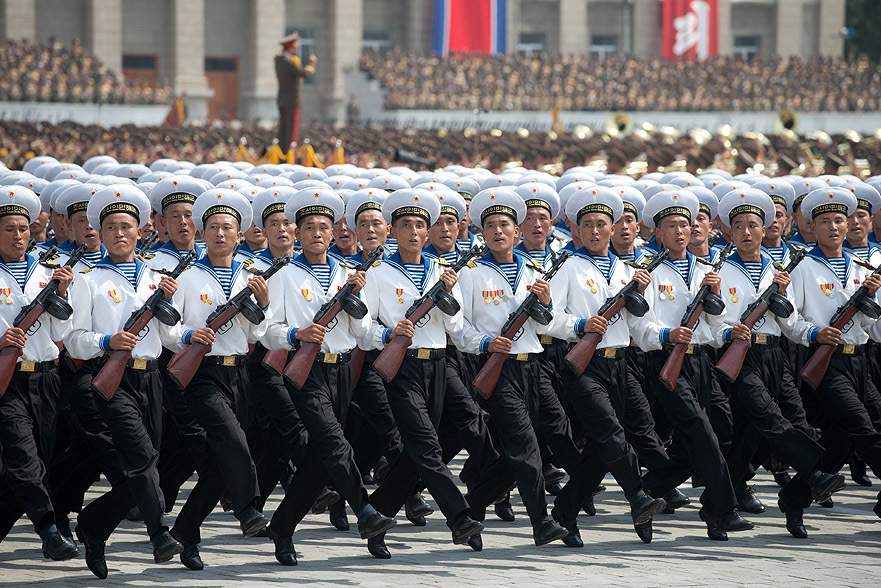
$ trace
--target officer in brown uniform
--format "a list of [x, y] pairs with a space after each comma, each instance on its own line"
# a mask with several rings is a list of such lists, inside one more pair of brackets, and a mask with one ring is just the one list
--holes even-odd
[[288, 151], [292, 141], [296, 141], [299, 122], [299, 88], [301, 80], [305, 80], [313, 75], [315, 70], [314, 65], [318, 60], [313, 54], [309, 58], [309, 64], [304, 67], [296, 52], [300, 37], [296, 31], [281, 39], [282, 50], [275, 58], [275, 70], [279, 85], [277, 101], [279, 109], [279, 145], [283, 150]]

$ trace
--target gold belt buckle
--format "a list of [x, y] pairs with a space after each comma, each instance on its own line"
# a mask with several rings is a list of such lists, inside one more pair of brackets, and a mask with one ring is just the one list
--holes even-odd
[[516, 361], [527, 361], [530, 354], [526, 353], [521, 353], [516, 355]]
[[234, 366], [235, 364], [235, 356], [223, 356], [222, 363], [223, 366]]
[[332, 364], [338, 363], [339, 354], [335, 353], [325, 353], [322, 359], [322, 362]]
[[431, 351], [430, 349], [424, 348], [421, 348], [417, 350], [416, 358], [424, 360], [430, 359]]
[[844, 343], [842, 353], [851, 355], [855, 353], [855, 345], [853, 344], [845, 344]]
[[552, 343], [552, 337], [548, 335], [541, 335], [540, 338], [540, 343], [543, 345], [547, 345]]
[[758, 333], [754, 334], [754, 336], [756, 344], [767, 345], [768, 343], [768, 336], [765, 334]]
[[617, 355], [617, 350], [614, 348], [604, 348], [603, 351], [603, 357], [606, 358], [615, 358]]
[[686, 351], [686, 354], [693, 355], [695, 351], [695, 345], [693, 344], [688, 344]]
[[29, 360], [22, 360], [19, 364], [19, 371], [26, 372], [36, 372], [36, 362]]
[[145, 359], [134, 359], [132, 365], [133, 369], [140, 370], [146, 370], [147, 368], [147, 360]]

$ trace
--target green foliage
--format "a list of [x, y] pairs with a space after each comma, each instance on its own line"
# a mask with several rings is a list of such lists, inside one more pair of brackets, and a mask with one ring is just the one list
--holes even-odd
[[855, 33], [854, 38], [846, 41], [845, 48], [847, 55], [855, 55], [866, 54], [871, 60], [877, 60], [881, 55], [881, 8], [878, 0], [847, 0], [845, 25], [854, 29]]

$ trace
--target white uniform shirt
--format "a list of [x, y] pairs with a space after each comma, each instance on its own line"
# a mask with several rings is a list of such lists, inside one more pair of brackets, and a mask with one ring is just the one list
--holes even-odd
[[[206, 256], [194, 262], [177, 279], [179, 287], [175, 295], [175, 301], [181, 312], [182, 320], [182, 330], [181, 339], [169, 348], [178, 351], [186, 347], [187, 340], [192, 331], [206, 326], [209, 315], [229, 300], [211, 267], [210, 262]], [[264, 334], [271, 309], [264, 309], [266, 317], [259, 325], [254, 325], [241, 314], [237, 314], [228, 325], [224, 325], [216, 334], [216, 340], [207, 356], [221, 356], [244, 355], [249, 351], [248, 343], [257, 340]], [[242, 263], [232, 261], [231, 298], [246, 287], [251, 275]]]
[[[18, 282], [5, 264], [0, 263], [0, 335], [10, 328], [22, 307], [30, 303], [49, 282], [54, 270], [38, 264], [35, 256], [29, 254], [25, 257], [28, 265], [24, 290], [20, 287]], [[71, 319], [61, 321], [44, 312], [27, 333], [27, 338], [20, 361], [25, 360], [42, 362], [56, 359], [60, 351], [53, 341], [61, 341], [70, 329]]]
[[[662, 334], [670, 332], [665, 330], [680, 326], [682, 318], [688, 305], [697, 293], [704, 277], [711, 267], [696, 261], [694, 256], [688, 252], [687, 256], [690, 284], [686, 283], [669, 258], [665, 259], [652, 273], [652, 282], [644, 294], [652, 313], [646, 313], [645, 329], [651, 331], [640, 338], [646, 345], [639, 345], [646, 351], [660, 348]], [[698, 345], [711, 344], [717, 345], [716, 336], [724, 322], [726, 314], [724, 310], [721, 315], [712, 316], [702, 312], [690, 342]], [[657, 324], [661, 332], [655, 331]]]
[[[368, 335], [360, 341], [360, 346], [365, 350], [382, 349], [389, 340], [390, 332], [404, 316], [414, 301], [420, 297], [436, 283], [447, 266], [426, 255], [421, 255], [425, 274], [421, 289], [411, 278], [403, 266], [399, 254], [395, 254], [383, 259], [367, 273], [367, 284], [364, 289], [364, 299], [370, 311], [372, 322]], [[424, 348], [439, 349], [446, 347], [446, 332], [452, 333], [462, 330], [464, 324], [461, 310], [454, 316], [447, 315], [435, 307], [427, 314], [428, 320], [417, 325], [410, 349]], [[453, 289], [452, 294], [461, 304], [462, 294], [457, 283]]]
[[[841, 283], [819, 247], [814, 247], [792, 273], [792, 283], [789, 289], [799, 313], [799, 324], [796, 328], [798, 335], [796, 341], [803, 345], [807, 346], [815, 339], [817, 331], [829, 325], [831, 317], [840, 306], [845, 304], [869, 274], [869, 270], [853, 262], [852, 257], [845, 252], [846, 270], [844, 283]], [[867, 331], [875, 321], [858, 311], [852, 322], [843, 329], [840, 343], [857, 345], [866, 343], [868, 339]]]
[[[268, 280], [271, 312], [272, 316], [267, 322], [267, 328], [260, 341], [268, 350], [290, 350], [296, 342], [293, 329], [310, 326], [316, 314], [322, 305], [330, 300], [345, 285], [347, 277], [355, 272], [351, 266], [328, 256], [327, 261], [330, 266], [330, 279], [328, 290], [324, 290], [304, 256], [300, 254], [286, 266]], [[356, 320], [342, 309], [330, 324], [321, 347], [322, 353], [345, 353], [354, 348], [358, 339], [366, 335], [370, 324], [369, 312], [361, 319]]]
[[[70, 301], [75, 310], [71, 320], [71, 329], [64, 339], [64, 343], [72, 357], [85, 360], [99, 357], [109, 350], [109, 337], [121, 331], [133, 312], [137, 311], [158, 288], [162, 275], [149, 269], [145, 264], [136, 260], [136, 289], [110, 259], [106, 257], [91, 269], [77, 274], [70, 289]], [[132, 354], [135, 359], [155, 359], [159, 357], [163, 345], [170, 347], [179, 343], [181, 327], [179, 323], [170, 328], [153, 317], [141, 333]]]
[[[554, 320], [548, 332], [554, 337], [570, 341], [578, 340], [582, 334], [585, 320], [595, 315], [606, 300], [619, 292], [632, 278], [632, 270], [611, 253], [611, 275], [609, 281], [582, 248], [574, 254], [561, 268], [551, 281], [552, 297], [554, 304]], [[648, 322], [652, 320], [649, 313], [639, 319], [623, 309], [611, 322], [598, 348], [617, 348], [629, 346], [631, 335], [643, 348], [650, 342], [642, 340], [647, 333], [654, 332], [656, 340], [659, 327], [647, 328]]]
[[[173, 270], [178, 264], [182, 256], [170, 240], [158, 248], [151, 250], [145, 255], [145, 260], [148, 266], [154, 269]], [[204, 245], [196, 244], [195, 249], [197, 255], [197, 259], [203, 257], [205, 253], [205, 249]]]
[[[501, 330], [509, 315], [516, 310], [529, 294], [529, 289], [537, 278], [542, 278], [541, 268], [515, 252], [514, 259], [517, 264], [517, 271], [514, 290], [490, 253], [467, 266], [459, 275], [459, 282], [463, 302], [462, 311], [466, 326], [462, 331], [449, 333], [458, 350], [472, 354], [484, 352], [490, 340], [502, 334]], [[510, 354], [540, 353], [544, 350], [537, 335], [547, 333], [549, 326], [542, 326], [530, 318], [526, 322], [519, 337], [513, 342]]]

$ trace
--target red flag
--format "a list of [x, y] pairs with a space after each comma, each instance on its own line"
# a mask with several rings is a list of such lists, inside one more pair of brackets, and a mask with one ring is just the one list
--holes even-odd
[[180, 126], [185, 121], [185, 115], [183, 99], [182, 97], [178, 96], [172, 104], [166, 117], [164, 122], [165, 126], [174, 127]]
[[718, 0], [663, 0], [663, 34], [662, 45], [663, 55], [670, 60], [694, 60], [701, 61], [718, 54]]

